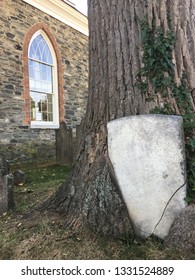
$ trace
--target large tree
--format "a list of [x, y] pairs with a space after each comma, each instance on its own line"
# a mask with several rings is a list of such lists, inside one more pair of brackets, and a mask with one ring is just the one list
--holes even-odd
[[[88, 0], [89, 33], [89, 95], [86, 115], [83, 125], [83, 136], [80, 142], [79, 149], [73, 169], [68, 180], [61, 186], [57, 192], [44, 206], [48, 209], [58, 211], [65, 215], [65, 222], [68, 227], [79, 228], [85, 226], [102, 233], [115, 235], [127, 233], [131, 228], [126, 208], [121, 196], [108, 155], [107, 142], [107, 122], [124, 116], [148, 113], [156, 106], [162, 106], [160, 95], [148, 79], [147, 83], [147, 92], [143, 93], [142, 88], [136, 85], [140, 71], [147, 60], [147, 53], [144, 53], [143, 30], [143, 22], [147, 22], [147, 36], [152, 32], [154, 37], [160, 29], [165, 37], [170, 31], [177, 40], [172, 51], [172, 63], [170, 67], [174, 68], [174, 81], [178, 86], [181, 82], [183, 73], [187, 73], [187, 82], [192, 93], [195, 86], [195, 5], [194, 0]], [[172, 108], [178, 113], [178, 109], [173, 98], [169, 95]], [[156, 97], [149, 102], [148, 98], [150, 91], [154, 92]], [[148, 77], [140, 77], [142, 83]]]

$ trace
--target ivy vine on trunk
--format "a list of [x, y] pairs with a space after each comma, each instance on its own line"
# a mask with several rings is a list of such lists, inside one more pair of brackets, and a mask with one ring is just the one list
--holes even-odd
[[150, 28], [148, 20], [146, 17], [141, 24], [141, 35], [143, 47], [143, 66], [138, 73], [136, 86], [145, 94], [148, 101], [153, 101], [158, 100], [158, 106], [151, 110], [150, 113], [159, 114], [167, 114], [180, 115], [183, 117], [184, 125], [185, 142], [187, 163], [188, 183], [188, 192], [187, 201], [190, 201], [195, 194], [195, 138], [194, 134], [195, 124], [195, 120], [194, 107], [190, 92], [190, 87], [189, 87], [186, 73], [184, 72], [179, 86], [175, 81], [175, 71], [174, 73], [175, 66], [173, 62], [173, 51], [175, 47], [176, 39], [173, 33], [169, 31], [164, 31], [162, 27], [156, 28], [154, 20]]

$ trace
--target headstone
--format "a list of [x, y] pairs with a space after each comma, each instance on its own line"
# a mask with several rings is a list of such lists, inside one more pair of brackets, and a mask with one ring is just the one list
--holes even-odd
[[3, 176], [9, 174], [10, 170], [10, 165], [9, 161], [4, 158], [1, 158], [1, 164], [0, 162], [1, 167], [0, 168], [2, 177]]
[[107, 126], [108, 130], [108, 152], [115, 174], [121, 192], [129, 214], [132, 224], [137, 235], [141, 237], [146, 238], [153, 234], [163, 239], [167, 235], [176, 216], [186, 205], [184, 199], [186, 195], [186, 179], [185, 152], [183, 134], [183, 121], [182, 117], [176, 116], [154, 115], [138, 115], [119, 119], [109, 122]]
[[22, 185], [26, 183], [25, 172], [24, 172], [20, 170], [16, 170], [16, 172], [15, 170], [13, 174], [14, 178], [14, 184], [15, 186]]
[[72, 130], [71, 128], [67, 128], [66, 124], [63, 121], [60, 125], [60, 128], [56, 130], [56, 161], [61, 164], [67, 165], [71, 165], [73, 162], [73, 147]]
[[11, 209], [14, 207], [14, 203], [13, 186], [14, 188], [13, 181], [13, 177], [11, 174], [7, 174], [9, 173], [9, 162], [4, 159], [0, 158], [0, 214], [2, 214], [10, 209]]
[[13, 176], [12, 174], [8, 174], [7, 176], [6, 174], [6, 180], [7, 190], [7, 194], [8, 206], [7, 204], [8, 210], [10, 209], [13, 209], [15, 205], [14, 198], [14, 181]]
[[8, 192], [6, 182], [6, 177], [1, 175], [0, 176], [0, 215], [4, 213], [5, 212], [7, 212], [8, 208]]

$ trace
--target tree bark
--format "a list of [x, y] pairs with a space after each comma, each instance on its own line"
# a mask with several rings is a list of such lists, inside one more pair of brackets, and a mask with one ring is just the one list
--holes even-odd
[[65, 215], [65, 222], [67, 226], [75, 228], [86, 226], [91, 229], [104, 234], [114, 235], [127, 234], [131, 229], [129, 218], [123, 201], [109, 160], [107, 146], [107, 122], [114, 119], [130, 115], [143, 114], [148, 113], [154, 106], [158, 105], [158, 99], [152, 102], [146, 102], [146, 98], [139, 89], [135, 86], [137, 74], [142, 66], [142, 53], [141, 30], [140, 25], [146, 15], [151, 26], [153, 21], [156, 21], [156, 27], [161, 26], [165, 31], [170, 30], [175, 34], [177, 41], [173, 57], [175, 65], [175, 79], [179, 85], [184, 70], [188, 75], [188, 80], [191, 89], [195, 88], [195, 24], [194, 20], [195, 10], [195, 5], [192, 0], [178, 0], [174, 1], [156, 0], [89, 0], [88, 4], [89, 28], [89, 94], [87, 110], [83, 128], [83, 136], [73, 170], [68, 180], [61, 186], [57, 192], [44, 206], [48, 209], [56, 210]]

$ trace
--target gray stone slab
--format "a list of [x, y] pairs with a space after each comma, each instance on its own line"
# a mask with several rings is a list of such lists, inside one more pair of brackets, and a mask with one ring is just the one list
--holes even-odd
[[0, 157], [0, 215], [6, 212], [10, 209], [13, 209], [14, 205], [14, 197], [13, 186], [14, 188], [13, 181], [13, 177], [10, 173], [9, 175], [10, 167], [9, 162], [5, 159]]
[[0, 175], [0, 215], [4, 213], [5, 212], [7, 212], [8, 208], [8, 191], [6, 183], [6, 176], [4, 176], [4, 177]]
[[183, 131], [183, 118], [178, 116], [154, 115], [138, 115], [119, 119], [109, 122], [107, 126], [108, 130], [108, 151], [123, 198], [126, 204], [131, 221], [138, 236], [145, 238], [153, 234], [163, 239], [167, 235], [172, 224], [176, 216], [186, 205], [184, 199], [186, 195], [186, 172], [185, 153]]

